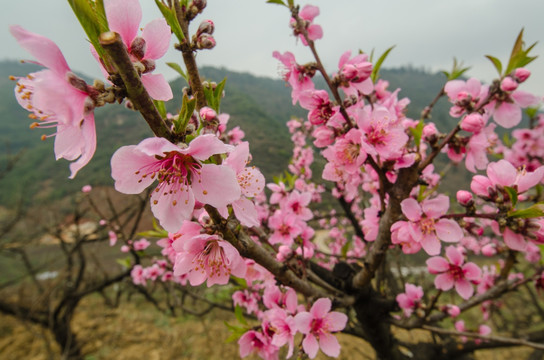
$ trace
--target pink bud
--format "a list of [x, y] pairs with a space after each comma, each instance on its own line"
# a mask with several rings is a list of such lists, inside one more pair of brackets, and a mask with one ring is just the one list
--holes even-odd
[[509, 92], [512, 91], [516, 90], [518, 86], [518, 84], [515, 80], [508, 76], [502, 80], [502, 81], [500, 86], [501, 90]]
[[478, 113], [471, 113], [463, 118], [460, 125], [461, 129], [466, 131], [475, 133], [480, 131], [484, 126], [485, 122], [482, 115]]
[[216, 43], [216, 42], [213, 36], [206, 34], [201, 34], [197, 39], [196, 43], [196, 47], [199, 49], [211, 49], [215, 47]]
[[481, 248], [481, 252], [484, 256], [488, 256], [488, 257], [492, 256], [496, 254], [496, 250], [494, 246], [491, 244], [486, 244]]
[[350, 64], [346, 64], [342, 69], [341, 71], [344, 76], [348, 81], [353, 79], [357, 76], [358, 72], [357, 68], [354, 65]]
[[472, 195], [470, 192], [463, 190], [459, 190], [456, 195], [458, 203], [463, 206], [469, 206], [473, 199]]
[[217, 113], [212, 108], [208, 107], [203, 107], [200, 111], [200, 116], [202, 120], [207, 121], [213, 120], [213, 119], [217, 117]]
[[105, 219], [101, 219], [99, 222], [99, 225], [104, 226], [108, 223], [107, 222]]
[[197, 37], [204, 33], [212, 35], [214, 31], [214, 25], [213, 21], [209, 20], [205, 20], [200, 23], [200, 24], [196, 34]]
[[438, 133], [438, 131], [434, 123], [427, 123], [423, 128], [423, 137], [426, 138], [431, 137], [429, 136], [437, 135]]
[[460, 313], [461, 312], [458, 306], [454, 305], [450, 305], [448, 310], [448, 314], [453, 318], [457, 317]]
[[83, 193], [87, 193], [91, 192], [92, 188], [92, 186], [90, 185], [86, 185], [84, 186], [83, 186], [81, 190]]
[[520, 68], [516, 69], [514, 74], [518, 79], [520, 83], [524, 82], [530, 75], [531, 74], [530, 71], [524, 68]]
[[121, 245], [120, 251], [124, 253], [128, 253], [130, 250], [130, 249], [127, 245], [123, 245], [122, 247]]

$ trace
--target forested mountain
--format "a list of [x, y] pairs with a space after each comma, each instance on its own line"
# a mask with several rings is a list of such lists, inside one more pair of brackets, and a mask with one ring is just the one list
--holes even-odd
[[[68, 162], [62, 160], [54, 161], [53, 137], [41, 142], [40, 135], [54, 129], [29, 129], [30, 120], [27, 111], [19, 107], [13, 93], [15, 82], [8, 80], [9, 75], [22, 76], [38, 68], [34, 65], [5, 61], [0, 63], [0, 145], [5, 149], [0, 155], [0, 170], [3, 174], [10, 158], [16, 155], [20, 156], [13, 169], [0, 180], [0, 205], [12, 204], [22, 198], [25, 204], [36, 204], [61, 198], [77, 191], [85, 184], [98, 185], [111, 185], [109, 160], [114, 151], [122, 145], [135, 144], [151, 134], [146, 124], [137, 113], [120, 106], [107, 106], [96, 111], [97, 136], [98, 144], [95, 156], [74, 180], [69, 180]], [[246, 138], [250, 143], [255, 165], [260, 167], [268, 180], [280, 172], [288, 162], [292, 148], [285, 123], [293, 116], [305, 116], [305, 110], [291, 106], [290, 90], [281, 79], [258, 77], [245, 73], [233, 72], [223, 68], [204, 67], [201, 72], [206, 79], [219, 82], [226, 77], [225, 97], [222, 103], [222, 111], [230, 114], [229, 127], [240, 126], [246, 134]], [[409, 107], [408, 117], [418, 118], [421, 111], [434, 97], [443, 85], [445, 78], [442, 74], [433, 74], [413, 68], [381, 70], [381, 77], [389, 81], [391, 90], [401, 87], [400, 97], [409, 97], [412, 102]], [[443, 100], [434, 113], [433, 119], [441, 130], [447, 130], [448, 107]], [[183, 81], [179, 79], [172, 82], [175, 97], [180, 97]], [[174, 109], [178, 105], [174, 103], [168, 107]]]

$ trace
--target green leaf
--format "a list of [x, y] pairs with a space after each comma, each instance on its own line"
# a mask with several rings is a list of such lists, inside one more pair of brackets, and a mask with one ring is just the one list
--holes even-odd
[[168, 232], [164, 230], [160, 231], [152, 230], [147, 230], [149, 231], [139, 232], [137, 235], [141, 237], [145, 237], [160, 238], [167, 238], [168, 236]]
[[167, 62], [166, 64], [171, 68], [180, 74], [185, 80], [188, 84], [188, 78], [187, 76], [179, 64], [171, 62]]
[[536, 118], [537, 114], [538, 116], [539, 107], [528, 107], [530, 108], [526, 108], [525, 111], [529, 118], [531, 119]]
[[189, 99], [185, 93], [182, 100], [182, 106], [177, 121], [174, 121], [174, 129], [176, 133], [181, 134], [184, 132], [187, 125], [193, 114], [196, 107], [196, 98]]
[[175, 9], [169, 7], [164, 4], [159, 0], [155, 0], [155, 2], [171, 29], [174, 34], [177, 38], [180, 43], [182, 43], [186, 40], [182, 30], [177, 18], [175, 11]]
[[226, 340], [227, 343], [229, 343], [239, 339], [245, 332], [249, 330], [249, 328], [240, 327], [231, 325], [225, 321], [223, 322], [232, 333]]
[[386, 50], [379, 58], [374, 65], [371, 75], [372, 82], [375, 83], [378, 77], [381, 66], [389, 54], [394, 48], [396, 46], [392, 46]]
[[341, 255], [344, 257], [348, 256], [347, 255], [347, 253], [351, 247], [352, 239], [350, 239], [342, 246], [341, 251]]
[[236, 305], [235, 308], [235, 316], [238, 321], [242, 324], [247, 326], [248, 325], [246, 320], [244, 317], [242, 307], [238, 305]]
[[164, 102], [164, 101], [157, 100], [153, 100], [154, 103], [162, 118], [166, 118], [167, 112]]
[[509, 214], [508, 216], [512, 218], [535, 218], [544, 216], [544, 204], [540, 203], [538, 203], [528, 208], [520, 210], [515, 211]]
[[98, 39], [100, 34], [109, 30], [102, 1], [100, 1], [95, 5], [94, 1], [86, 0], [68, 0], [68, 2], [90, 41], [100, 57], [107, 63], [107, 58], [104, 51], [101, 46]]
[[287, 6], [282, 0], [267, 0], [267, 3], [271, 3], [280, 5]]
[[410, 128], [410, 130], [412, 134], [414, 137], [414, 141], [417, 147], [421, 146], [420, 145], [421, 139], [423, 132], [424, 123], [421, 119], [416, 127], [417, 128]]
[[447, 76], [448, 81], [454, 80], [458, 78], [463, 75], [466, 71], [470, 69], [470, 67], [467, 67], [463, 68], [463, 64], [462, 62], [458, 62], [456, 58], [454, 56], [453, 66], [451, 72], [443, 71], [441, 72]]
[[215, 103], [217, 107], [213, 109], [218, 113], [219, 113], [221, 100], [222, 100], [223, 92], [226, 82], [227, 78], [225, 77], [216, 87], [214, 91]]
[[246, 289], [247, 289], [247, 281], [243, 278], [239, 278], [231, 275], [231, 279], [235, 281], [241, 288]]
[[504, 133], [503, 138], [503, 143], [505, 146], [510, 148], [513, 144], [513, 142], [508, 133]]
[[511, 187], [505, 186], [504, 188], [508, 195], [512, 204], [512, 207], [515, 207], [517, 204], [518, 199], [518, 195], [517, 190]]
[[507, 68], [504, 74], [506, 75], [512, 72], [517, 68], [523, 67], [525, 66], [537, 58], [536, 56], [533, 57], [529, 56], [529, 52], [533, 49], [536, 44], [536, 42], [531, 45], [527, 48], [524, 48], [523, 33], [524, 29], [522, 29], [518, 35], [514, 44], [510, 57]]
[[131, 266], [131, 258], [129, 257], [125, 257], [127, 258], [117, 259], [116, 258], [116, 262], [125, 268], [130, 268]]
[[501, 76], [502, 78], [502, 65], [499, 59], [493, 56], [489, 55], [485, 55], [485, 57], [489, 59], [492, 63], [498, 72], [500, 78]]

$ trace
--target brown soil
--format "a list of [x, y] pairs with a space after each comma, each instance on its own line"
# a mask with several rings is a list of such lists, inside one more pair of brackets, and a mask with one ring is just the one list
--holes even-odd
[[[105, 308], [99, 297], [90, 297], [81, 303], [74, 321], [74, 328], [80, 341], [84, 344], [83, 349], [87, 360], [138, 360], [181, 359], [186, 360], [219, 359], [223, 360], [239, 358], [237, 344], [224, 342], [230, 334], [223, 321], [235, 324], [234, 316], [225, 312], [217, 311], [202, 319], [191, 317], [176, 319], [161, 314], [148, 304], [125, 304], [115, 309]], [[49, 334], [40, 327], [22, 323], [11, 316], [0, 315], [0, 358], [6, 360], [47, 360], [60, 358], [58, 347], [52, 342]], [[374, 359], [374, 353], [370, 346], [360, 339], [341, 333], [338, 337], [342, 347], [342, 353], [339, 359], [350, 360]], [[479, 352], [476, 358], [480, 360], [503, 359], [525, 359], [532, 350], [524, 348], [495, 351]], [[420, 331], [400, 334], [405, 341], [420, 341], [428, 338], [430, 334]], [[317, 359], [329, 359], [320, 352]], [[251, 360], [258, 358], [250, 356]]]

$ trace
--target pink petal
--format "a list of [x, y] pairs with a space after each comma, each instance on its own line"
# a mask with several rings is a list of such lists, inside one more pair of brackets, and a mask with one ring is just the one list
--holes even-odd
[[455, 282], [455, 288], [457, 292], [462, 298], [466, 300], [470, 298], [473, 294], [474, 290], [470, 282], [465, 279], [460, 279]]
[[540, 102], [540, 98], [530, 93], [519, 90], [511, 94], [511, 97], [514, 99], [515, 103], [524, 108], [538, 105]]
[[518, 192], [521, 193], [531, 188], [537, 184], [541, 182], [541, 181], [544, 176], [544, 166], [541, 166], [532, 172], [522, 173], [518, 178], [517, 182], [518, 188]]
[[193, 193], [190, 189], [183, 189], [170, 193], [170, 189], [162, 186], [153, 191], [151, 197], [151, 209], [154, 215], [159, 221], [162, 227], [169, 232], [177, 232], [180, 228], [184, 220], [187, 220], [191, 218], [194, 207], [195, 201]]
[[481, 277], [481, 269], [475, 264], [471, 262], [469, 262], [462, 266], [462, 268], [464, 275], [467, 280], [475, 281], [480, 279]]
[[236, 174], [242, 172], [246, 166], [250, 155], [249, 150], [249, 142], [242, 142], [236, 146], [232, 152], [230, 152], [227, 158], [224, 163], [228, 165], [235, 170]]
[[231, 168], [224, 165], [207, 164], [203, 164], [200, 170], [200, 179], [193, 178], [191, 186], [194, 192], [196, 200], [204, 204], [208, 204], [217, 207], [225, 206], [239, 199], [241, 195], [240, 188], [234, 172]]
[[313, 21], [314, 18], [319, 15], [320, 12], [319, 7], [311, 5], [306, 5], [300, 10], [299, 15], [300, 17], [305, 20]]
[[11, 33], [22, 47], [33, 55], [39, 63], [50, 69], [58, 75], [64, 75], [71, 70], [70, 69], [61, 51], [55, 43], [49, 39], [45, 37], [28, 31], [18, 25], [13, 25], [9, 27]]
[[510, 249], [520, 251], [524, 251], [527, 247], [527, 242], [522, 235], [514, 232], [508, 228], [506, 228], [503, 234], [504, 239], [505, 243]]
[[440, 252], [441, 248], [441, 244], [439, 240], [436, 236], [437, 235], [430, 234], [426, 234], [420, 242], [421, 245], [428, 255], [438, 255]]
[[428, 258], [426, 262], [429, 272], [432, 274], [440, 273], [445, 272], [449, 270], [449, 262], [444, 258], [440, 256], [435, 256], [435, 257]]
[[521, 120], [522, 116], [522, 112], [520, 106], [512, 103], [503, 102], [496, 108], [493, 116], [495, 121], [500, 125], [505, 128], [511, 128], [519, 124]]
[[335, 358], [339, 356], [340, 352], [340, 345], [337, 340], [335, 336], [329, 333], [321, 333], [319, 336], [319, 345], [322, 351], [327, 355]]
[[211, 156], [215, 154], [219, 154], [226, 153], [234, 149], [233, 147], [224, 143], [220, 140], [215, 135], [211, 134], [205, 134], [197, 137], [190, 143], [188, 148], [180, 151], [181, 153], [185, 154], [190, 155], [196, 159], [202, 161], [207, 160]]
[[115, 189], [121, 193], [130, 194], [139, 194], [147, 187], [156, 180], [150, 176], [143, 178], [141, 174], [135, 174], [143, 167], [156, 161], [154, 158], [139, 151], [135, 145], [131, 145], [129, 146], [123, 146], [114, 153], [111, 160], [112, 176], [115, 182]]
[[451, 264], [459, 266], [463, 265], [464, 261], [464, 257], [463, 255], [456, 247], [452, 246], [448, 246], [446, 249], [446, 256], [449, 260]]
[[105, 9], [109, 27], [111, 31], [119, 33], [125, 44], [128, 48], [136, 36], [138, 31], [142, 16], [141, 8], [138, 0], [109, 0], [105, 2]]
[[404, 200], [401, 203], [401, 208], [404, 215], [411, 221], [415, 222], [421, 219], [422, 211], [421, 207], [417, 201], [418, 200], [412, 199], [414, 198], [409, 198]]
[[91, 113], [86, 116], [83, 122], [80, 130], [83, 136], [84, 145], [82, 151], [81, 156], [74, 162], [70, 164], [70, 168], [71, 174], [69, 178], [72, 179], [77, 175], [78, 171], [86, 165], [90, 161], [94, 154], [96, 149], [96, 135], [95, 126], [94, 115], [95, 114]]
[[241, 188], [243, 194], [248, 197], [255, 197], [259, 195], [263, 191], [265, 183], [265, 179], [259, 169], [252, 167], [247, 167], [241, 172], [237, 174], [237, 180]]
[[188, 279], [192, 287], [193, 286], [197, 286], [202, 284], [208, 278], [208, 274], [202, 269], [200, 269], [196, 271], [194, 270], [189, 272], [187, 276]]
[[174, 267], [173, 265], [174, 276], [178, 276], [183, 275], [188, 273], [194, 269], [195, 265], [193, 261], [194, 257], [192, 254], [185, 253], [183, 254], [177, 254], [175, 260]]
[[144, 55], [144, 59], [159, 59], [167, 52], [170, 43], [171, 31], [169, 26], [164, 18], [159, 18], [148, 23], [145, 27], [142, 33], [142, 37], [146, 43], [146, 50]]
[[313, 334], [309, 333], [305, 337], [302, 343], [304, 351], [308, 356], [311, 359], [315, 358], [319, 349], [319, 346], [317, 340]]
[[443, 215], [448, 211], [449, 205], [449, 200], [448, 196], [441, 194], [435, 198], [423, 201], [421, 205], [423, 212], [430, 218], [437, 218]]
[[435, 287], [438, 289], [446, 291], [451, 289], [453, 287], [454, 283], [453, 276], [449, 273], [445, 273], [437, 275], [434, 281]]
[[295, 321], [295, 326], [297, 330], [303, 334], [307, 334], [310, 332], [311, 328], [311, 324], [314, 318], [309, 312], [300, 312], [294, 317]]
[[162, 74], [154, 74], [146, 73], [141, 76], [141, 80], [150, 97], [154, 99], [154, 100], [167, 101], [173, 98], [173, 94], [170, 86]]
[[57, 134], [55, 138], [54, 147], [54, 151], [56, 160], [63, 158], [69, 161], [75, 160], [81, 155], [82, 151], [82, 147], [84, 143], [83, 134], [80, 128], [76, 126], [66, 125], [57, 125]]
[[343, 313], [335, 311], [333, 311], [326, 315], [326, 323], [327, 331], [334, 332], [340, 331], [344, 329], [347, 323], [348, 319], [347, 315]]
[[[238, 200], [232, 203], [232, 206], [236, 217], [242, 225], [249, 227], [256, 227], [260, 225], [259, 219], [258, 217], [258, 213], [253, 202], [246, 198], [243, 197]], [[225, 218], [229, 216], [227, 215]]]
[[505, 160], [499, 160], [498, 162], [490, 163], [487, 169], [487, 174], [489, 178], [494, 184], [498, 184], [504, 186], [513, 186], [516, 180], [517, 171], [513, 165], [509, 161]]
[[308, 37], [310, 40], [314, 40], [321, 39], [323, 36], [323, 31], [321, 26], [316, 24], [313, 24], [309, 26], [307, 30], [308, 32]]
[[316, 318], [324, 318], [330, 310], [332, 305], [331, 300], [327, 298], [320, 298], [313, 304], [310, 310], [310, 313]]
[[182, 152], [180, 148], [167, 140], [163, 138], [154, 137], [152, 138], [148, 138], [141, 141], [137, 146], [138, 150], [144, 154], [149, 156], [155, 159], [155, 155], [162, 155], [166, 153], [174, 151], [177, 152]]
[[459, 224], [455, 221], [450, 219], [440, 219], [435, 225], [435, 230], [437, 235], [440, 240], [447, 242], [457, 242], [461, 240], [463, 236], [463, 231]]

